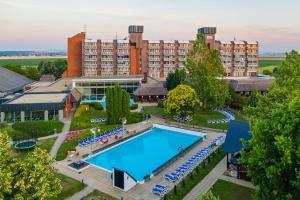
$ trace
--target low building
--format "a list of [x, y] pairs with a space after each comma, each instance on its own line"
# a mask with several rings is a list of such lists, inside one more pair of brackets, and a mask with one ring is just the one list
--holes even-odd
[[256, 76], [258, 77], [240, 78], [229, 79], [229, 83], [232, 87], [235, 92], [247, 96], [251, 94], [251, 92], [257, 91], [262, 93], [263, 94], [267, 93], [268, 89], [270, 88], [273, 83], [274, 79], [273, 77], [265, 76]]
[[166, 87], [164, 87], [165, 83], [165, 82], [149, 77], [147, 79], [147, 83], [143, 84], [141, 84], [141, 87], [137, 88], [138, 89], [133, 92], [136, 101], [143, 102], [157, 102], [166, 98], [168, 92]]
[[133, 97], [134, 91], [138, 88], [139, 88], [142, 82], [143, 76], [112, 76], [108, 77], [84, 77], [76, 78], [72, 79], [72, 88], [76, 88], [80, 93], [82, 95], [81, 102], [83, 103], [94, 102], [98, 102], [103, 101], [106, 95], [106, 90], [108, 87], [112, 87], [118, 84], [120, 85], [122, 89], [126, 90], [129, 94], [132, 99]]
[[75, 108], [81, 97], [80, 93], [76, 89], [72, 89], [64, 85], [64, 81], [61, 80], [52, 84], [47, 87], [40, 87], [34, 88], [0, 105], [0, 113], [1, 111], [0, 121], [3, 122], [12, 123], [20, 121], [49, 120], [63, 120], [64, 117], [68, 117], [72, 109]]

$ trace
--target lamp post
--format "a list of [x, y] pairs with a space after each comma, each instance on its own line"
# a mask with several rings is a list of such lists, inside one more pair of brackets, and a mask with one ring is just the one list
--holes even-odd
[[[94, 144], [96, 145], [95, 141], [96, 137], [96, 128], [92, 128], [90, 129], [91, 131], [94, 135]], [[93, 144], [91, 144], [91, 153], [92, 155], [93, 148]]]
[[122, 133], [124, 136], [124, 126], [127, 122], [127, 120], [124, 116], [122, 119]]

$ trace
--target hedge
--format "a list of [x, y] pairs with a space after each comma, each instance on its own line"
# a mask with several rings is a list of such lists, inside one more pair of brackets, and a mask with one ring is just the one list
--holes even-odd
[[13, 134], [12, 137], [14, 139], [26, 139], [34, 137], [42, 137], [54, 134], [54, 129], [56, 129], [56, 133], [58, 133], [62, 132], [62, 131], [64, 124], [63, 122], [57, 121], [29, 121], [27, 122], [17, 122], [12, 125], [12, 127], [15, 131], [16, 129], [16, 134]]
[[138, 104], [136, 102], [134, 105], [133, 103], [130, 107], [131, 110], [134, 110], [138, 108]]

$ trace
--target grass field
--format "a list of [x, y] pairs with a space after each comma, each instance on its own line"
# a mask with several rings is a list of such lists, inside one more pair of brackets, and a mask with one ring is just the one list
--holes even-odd
[[101, 192], [97, 190], [94, 190], [93, 192], [81, 199], [82, 200], [117, 200], [117, 199], [107, 194]]
[[39, 58], [35, 59], [0, 59], [0, 67], [1, 65], [10, 64], [18, 64], [22, 66], [37, 66], [41, 61], [52, 60], [56, 60], [61, 59], [66, 60], [63, 58]]
[[279, 67], [283, 61], [284, 60], [280, 60], [276, 59], [272, 60], [271, 59], [269, 60], [259, 60], [259, 74], [262, 74], [264, 70], [268, 70], [272, 72], [274, 71], [272, 70], [276, 67]]
[[255, 191], [249, 188], [244, 187], [236, 184], [221, 180], [218, 180], [214, 185], [211, 190], [212, 191], [214, 195], [219, 196], [220, 200], [251, 200], [253, 195], [254, 195]]
[[86, 187], [86, 185], [72, 178], [66, 176], [62, 174], [57, 174], [58, 178], [61, 180], [62, 190], [60, 194], [56, 197], [52, 199], [59, 200], [63, 200], [67, 198], [80, 191]]
[[[202, 127], [212, 128], [217, 129], [224, 130], [228, 129], [229, 123], [211, 124], [210, 124], [206, 121], [211, 120], [223, 119], [225, 118], [224, 115], [221, 114], [217, 112], [201, 111], [200, 112], [196, 112], [193, 116], [193, 121], [186, 124], [193, 125], [194, 125]], [[145, 106], [144, 108], [145, 112], [151, 115], [170, 120], [173, 120], [171, 115], [165, 114], [163, 108], [160, 108], [156, 106]], [[248, 121], [241, 115], [239, 115], [235, 112], [233, 112], [235, 116], [236, 119], [240, 121]]]

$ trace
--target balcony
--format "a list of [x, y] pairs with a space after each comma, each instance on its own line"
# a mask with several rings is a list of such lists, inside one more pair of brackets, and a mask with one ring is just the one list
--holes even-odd
[[160, 57], [148, 57], [148, 61], [160, 61]]

